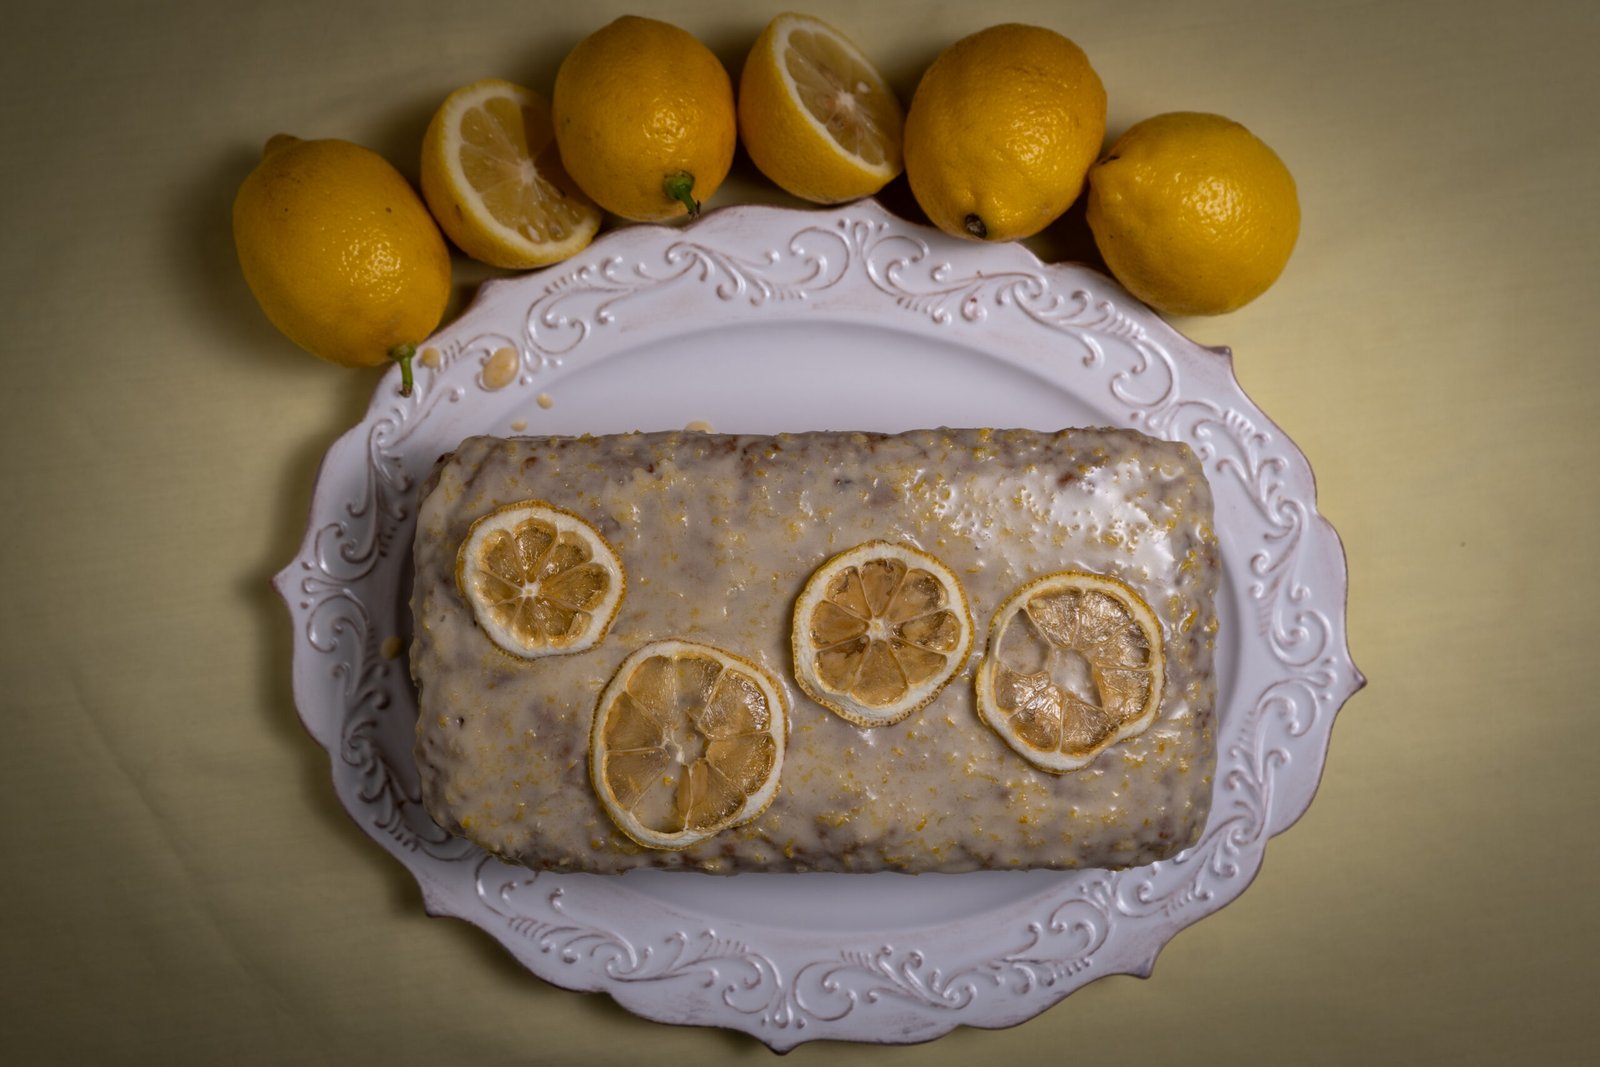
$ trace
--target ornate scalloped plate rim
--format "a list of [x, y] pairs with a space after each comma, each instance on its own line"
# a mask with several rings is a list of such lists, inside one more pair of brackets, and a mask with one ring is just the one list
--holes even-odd
[[[725, 207], [682, 229], [642, 225], [612, 232], [567, 264], [483, 286], [469, 308], [428, 342], [443, 357], [419, 371], [416, 395], [400, 399], [397, 368], [382, 379], [364, 419], [335, 442], [322, 462], [302, 549], [274, 580], [295, 622], [294, 691], [302, 722], [332, 758], [334, 785], [348, 814], [416, 876], [429, 915], [459, 917], [488, 931], [533, 973], [563, 988], [606, 992], [628, 1010], [659, 1022], [739, 1028], [779, 1051], [816, 1038], [902, 1044], [930, 1040], [959, 1025], [996, 1029], [1030, 1019], [1090, 980], [1114, 973], [1148, 976], [1159, 952], [1176, 932], [1236, 898], [1254, 880], [1268, 838], [1286, 829], [1307, 809], [1321, 779], [1333, 718], [1364, 681], [1345, 646], [1346, 567], [1337, 533], [1315, 509], [1315, 480], [1305, 457], [1242, 391], [1226, 350], [1196, 346], [1105, 277], [1080, 266], [1045, 265], [1020, 245], [975, 246], [902, 221], [869, 200], [837, 210]], [[884, 325], [891, 313], [910, 313], [917, 329], [968, 328], [962, 341], [977, 354], [1062, 381], [1074, 373], [1108, 390], [1118, 423], [1191, 443], [1217, 486], [1225, 561], [1258, 614], [1258, 631], [1239, 653], [1246, 706], [1223, 709], [1213, 815], [1202, 842], [1174, 859], [1131, 871], [1051, 874], [1038, 892], [984, 914], [833, 945], [824, 936], [693, 915], [654, 899], [644, 938], [616, 925], [634, 896], [627, 880], [545, 875], [505, 866], [441, 832], [420, 811], [403, 753], [383, 731], [409, 699], [409, 679], [360, 595], [370, 588], [395, 603], [416, 482], [404, 445], [427, 420], [483, 433], [468, 416], [496, 351], [515, 349], [510, 386], [523, 391], [557, 377], [574, 352], [596, 361], [614, 349], [592, 339], [668, 290], [737, 321], [838, 321]], [[988, 338], [998, 330], [1065, 344], [1082, 365], [1039, 367]], [[1261, 535], [1231, 546], [1223, 498], [1254, 507]], [[688, 313], [677, 306], [651, 325], [653, 340], [695, 332]], [[1012, 933], [998, 954], [990, 946], [996, 930]], [[360, 464], [354, 487], [335, 476]], [[517, 330], [487, 329], [519, 317]], [[503, 310], [522, 297], [520, 317]]]

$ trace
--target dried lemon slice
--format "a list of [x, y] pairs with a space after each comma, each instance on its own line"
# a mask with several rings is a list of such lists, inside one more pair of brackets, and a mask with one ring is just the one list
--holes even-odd
[[1108, 746], [1142, 732], [1153, 722], [1162, 700], [1164, 660], [1161, 626], [1149, 606], [1132, 588], [1112, 577], [1072, 570], [1042, 577], [1017, 589], [998, 610], [990, 626], [987, 649], [976, 673], [977, 707], [982, 718], [1023, 757], [1040, 769], [1060, 773], [1083, 767]]
[[604, 636], [616, 614], [625, 589], [625, 572], [619, 557], [596, 529], [582, 518], [548, 502], [534, 500], [505, 505], [475, 521], [457, 553], [456, 583], [479, 625], [494, 644], [512, 655], [527, 658], [578, 652], [594, 647]]
[[935, 557], [906, 545], [871, 540], [833, 557], [812, 573], [798, 599], [793, 617], [792, 646], [795, 675], [806, 694], [852, 723], [865, 727], [899, 722], [934, 699], [966, 662], [973, 640], [973, 626], [964, 591], [954, 574]]
[[627, 657], [599, 698], [590, 739], [589, 758], [592, 783], [605, 811], [628, 837], [647, 848], [680, 849], [760, 816], [776, 795], [784, 758], [788, 713], [779, 683], [761, 668], [720, 648], [688, 641], [668, 640], [647, 644]]

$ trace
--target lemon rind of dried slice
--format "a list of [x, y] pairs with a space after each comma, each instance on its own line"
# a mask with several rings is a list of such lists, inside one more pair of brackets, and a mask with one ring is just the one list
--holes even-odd
[[852, 41], [828, 23], [812, 16], [787, 13], [773, 19], [774, 33], [770, 40], [771, 56], [765, 57], [775, 64], [781, 81], [798, 105], [797, 111], [817, 136], [832, 144], [857, 167], [882, 179], [886, 183], [900, 173], [898, 144], [885, 144], [890, 156], [881, 162], [875, 163], [862, 157], [840, 141], [803, 102], [803, 94], [783, 58], [793, 34], [801, 32], [824, 36], [871, 78], [869, 88], [898, 103], [893, 92], [876, 68]]
[[[933, 702], [964, 668], [973, 650], [974, 625], [965, 588], [955, 574], [939, 559], [911, 545], [877, 540], [861, 543], [830, 558], [812, 572], [796, 601], [791, 630], [791, 655], [796, 681], [809, 698], [853, 725], [870, 728], [900, 723]], [[946, 667], [911, 688], [907, 696], [886, 707], [871, 707], [822, 682], [815, 667], [816, 649], [806, 641], [807, 624], [824, 598], [829, 579], [846, 568], [884, 557], [894, 558], [908, 566], [931, 573], [952, 597], [947, 609], [960, 621], [961, 633], [957, 647], [949, 653]]]
[[[497, 650], [516, 658], [527, 660], [578, 653], [592, 649], [605, 638], [619, 610], [626, 591], [626, 571], [616, 551], [592, 524], [578, 514], [544, 500], [524, 500], [503, 505], [475, 520], [458, 548], [455, 572], [456, 585], [480, 629]], [[512, 533], [530, 522], [542, 522], [554, 528], [558, 534], [574, 534], [589, 547], [590, 559], [604, 568], [613, 579], [603, 599], [584, 612], [592, 621], [576, 639], [555, 644], [531, 645], [517, 639], [506, 625], [495, 619], [485, 597], [473, 581], [474, 562], [490, 537], [497, 533]]]
[[[506, 269], [525, 269], [547, 265], [569, 258], [590, 244], [602, 223], [602, 212], [569, 179], [557, 183], [534, 167], [532, 178], [557, 191], [570, 208], [574, 228], [562, 238], [536, 240], [498, 217], [483, 200], [483, 193], [467, 176], [456, 139], [465, 113], [497, 99], [513, 101], [518, 107], [548, 114], [550, 103], [536, 92], [502, 79], [488, 78], [457, 89], [442, 104], [423, 139], [425, 156], [432, 153], [447, 179], [447, 187], [439, 188], [428, 164], [423, 167], [423, 191], [430, 208], [453, 242], [475, 259]], [[550, 143], [535, 155], [559, 164], [552, 133]]]
[[[1159, 620], [1142, 596], [1128, 584], [1111, 576], [1086, 571], [1070, 570], [1045, 575], [1021, 585], [997, 609], [990, 624], [985, 651], [974, 674], [975, 704], [980, 717], [1019, 755], [1036, 768], [1062, 775], [1087, 766], [1113, 745], [1143, 733], [1154, 722], [1161, 707], [1165, 682], [1165, 655], [1163, 631]], [[1000, 665], [998, 651], [1007, 627], [1038, 596], [1072, 590], [1101, 592], [1118, 601], [1143, 633], [1149, 647], [1151, 681], [1141, 714], [1128, 719], [1088, 749], [1081, 752], [1045, 751], [1022, 742], [995, 696], [995, 673]]]
[[[721, 833], [752, 822], [766, 812], [778, 795], [791, 723], [789, 705], [782, 686], [771, 673], [746, 658], [716, 646], [673, 637], [651, 642], [637, 649], [623, 660], [596, 702], [589, 742], [588, 761], [592, 789], [601, 805], [618, 829], [638, 846], [661, 851], [681, 851]], [[657, 831], [645, 826], [619, 802], [608, 783], [607, 760], [609, 750], [603, 738], [610, 718], [638, 667], [657, 655], [672, 659], [689, 655], [714, 659], [725, 671], [732, 670], [753, 682], [766, 702], [772, 720], [765, 731], [774, 742], [773, 764], [760, 788], [746, 795], [744, 803], [731, 815], [709, 826], [672, 832]]]

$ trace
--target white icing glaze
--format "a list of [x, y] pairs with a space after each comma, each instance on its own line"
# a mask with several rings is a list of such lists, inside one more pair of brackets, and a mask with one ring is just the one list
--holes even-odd
[[[1197, 839], [1207, 812], [1213, 762], [1212, 598], [1218, 577], [1208, 488], [1186, 447], [1112, 429], [1062, 432], [939, 430], [899, 435], [805, 434], [772, 438], [680, 433], [603, 438], [469, 439], [437, 470], [418, 519], [412, 665], [422, 690], [417, 752], [426, 801], [438, 822], [511, 860], [550, 869], [617, 871], [644, 865], [708, 870], [926, 870], [1141, 865], [1170, 854]], [[778, 798], [760, 819], [678, 853], [642, 850], [616, 830], [594, 799], [584, 760], [595, 699], [621, 660], [641, 644], [668, 636], [707, 641], [758, 662], [786, 683], [794, 730]], [[1147, 732], [1113, 746], [1083, 770], [1055, 776], [1029, 766], [977, 719], [971, 679], [993, 610], [1022, 582], [1064, 568], [1112, 574], [1137, 589], [1163, 621], [1169, 674], [1161, 712]], [[933, 703], [899, 725], [854, 728], [807, 699], [793, 681], [788, 642], [793, 599], [814, 567], [836, 552], [872, 538], [908, 542], [944, 560], [964, 583], [978, 631], [975, 656]], [[615, 545], [628, 571], [629, 591], [606, 642], [590, 652], [525, 664], [503, 655], [474, 627], [452, 581], [456, 547], [472, 520], [502, 503], [541, 498], [583, 514]]]

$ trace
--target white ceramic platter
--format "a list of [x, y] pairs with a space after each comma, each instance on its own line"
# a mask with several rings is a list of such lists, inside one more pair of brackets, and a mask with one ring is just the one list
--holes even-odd
[[[1293, 823], [1313, 799], [1336, 710], [1363, 682], [1346, 651], [1344, 556], [1334, 531], [1317, 512], [1307, 460], [1239, 389], [1227, 353], [1188, 342], [1104, 276], [1079, 267], [1045, 266], [1020, 246], [967, 244], [908, 224], [868, 202], [826, 212], [730, 207], [685, 228], [631, 227], [613, 233], [567, 264], [486, 286], [469, 311], [430, 340], [413, 396], [401, 398], [397, 369], [385, 378], [364, 420], [331, 447], [318, 478], [305, 545], [276, 581], [294, 619], [294, 693], [305, 725], [331, 755], [335, 789], [354, 819], [417, 877], [430, 914], [458, 916], [483, 928], [537, 975], [564, 988], [602, 991], [647, 1019], [743, 1029], [776, 1050], [819, 1038], [895, 1043], [928, 1040], [958, 1025], [1001, 1028], [1030, 1018], [1093, 979], [1112, 973], [1146, 974], [1171, 936], [1241, 894], [1259, 868], [1267, 840]], [[594, 433], [681, 428], [700, 421], [727, 432], [982, 426], [1118, 425], [1191, 444], [1213, 485], [1225, 571], [1219, 614], [1219, 760], [1212, 817], [1200, 844], [1171, 860], [1124, 872], [994, 872], [948, 876], [628, 874], [619, 878], [542, 874], [507, 866], [441, 831], [421, 808], [412, 753], [415, 700], [406, 669], [408, 569], [417, 490], [436, 458], [471, 433]]]

